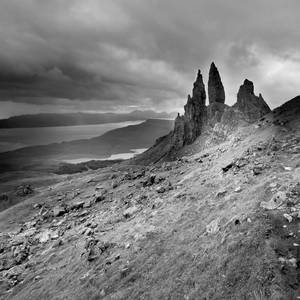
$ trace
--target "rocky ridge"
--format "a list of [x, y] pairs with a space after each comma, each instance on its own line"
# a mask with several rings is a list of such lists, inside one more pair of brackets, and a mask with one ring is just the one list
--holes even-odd
[[141, 156], [141, 160], [147, 160], [147, 156], [151, 157], [150, 161], [174, 159], [182, 148], [193, 143], [198, 139], [206, 136], [211, 140], [216, 140], [217, 143], [223, 140], [238, 127], [253, 123], [271, 111], [269, 107], [264, 100], [261, 94], [257, 97], [254, 93], [254, 83], [246, 79], [239, 89], [237, 97], [237, 102], [231, 107], [225, 104], [225, 93], [220, 74], [215, 64], [213, 62], [210, 67], [208, 85], [209, 105], [206, 107], [206, 93], [202, 75], [199, 69], [193, 88], [192, 97], [188, 94], [187, 102], [184, 108], [184, 116], [179, 114], [175, 120], [173, 131], [168, 135], [157, 140], [156, 144]]
[[209, 103], [211, 104], [216, 102], [225, 104], [225, 93], [224, 89], [219, 72], [217, 68], [214, 63], [214, 62], [211, 63], [209, 74], [208, 87]]

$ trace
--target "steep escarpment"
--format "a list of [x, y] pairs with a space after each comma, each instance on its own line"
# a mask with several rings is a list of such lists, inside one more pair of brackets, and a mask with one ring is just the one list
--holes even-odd
[[192, 143], [201, 133], [206, 120], [206, 105], [205, 107], [206, 96], [205, 87], [203, 82], [203, 78], [200, 70], [199, 69], [197, 76], [193, 89], [192, 96], [188, 95], [187, 103], [184, 107], [185, 112], [183, 116], [178, 115], [175, 121], [174, 129], [172, 135], [172, 143], [175, 149], [178, 149], [184, 146], [184, 145]]
[[208, 87], [209, 103], [211, 104], [216, 102], [225, 104], [225, 93], [224, 89], [219, 72], [213, 61], [211, 65], [209, 73]]
[[184, 108], [184, 114], [176, 117], [174, 124], [174, 129], [168, 135], [157, 140], [154, 146], [152, 147], [142, 155], [135, 159], [135, 161], [148, 163], [166, 159], [174, 159], [180, 153], [183, 148], [192, 144], [200, 138], [203, 148], [206, 143], [206, 138], [218, 142], [227, 138], [229, 134], [237, 128], [254, 122], [271, 111], [261, 95], [257, 96], [254, 93], [254, 83], [246, 79], [240, 87], [237, 96], [237, 102], [231, 107], [225, 104], [225, 91], [220, 74], [215, 64], [213, 62], [210, 67], [208, 85], [208, 91], [209, 103], [206, 107], [206, 92], [201, 71], [199, 70], [193, 87], [192, 96], [188, 95], [187, 102]]
[[236, 108], [240, 111], [242, 111], [247, 121], [251, 122], [255, 121], [266, 114], [270, 112], [271, 110], [267, 104], [260, 93], [258, 97], [254, 93], [254, 86], [253, 82], [247, 79], [245, 79], [244, 83], [240, 87], [237, 96], [237, 103], [233, 106]]

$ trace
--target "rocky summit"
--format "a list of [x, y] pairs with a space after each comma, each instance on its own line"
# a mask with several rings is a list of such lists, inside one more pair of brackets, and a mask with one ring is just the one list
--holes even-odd
[[224, 89], [219, 72], [217, 68], [214, 63], [213, 61], [212, 63], [209, 72], [208, 89], [209, 103], [211, 104], [216, 102], [225, 104], [225, 93]]
[[227, 137], [228, 134], [240, 126], [253, 123], [271, 111], [269, 107], [260, 94], [258, 98], [254, 93], [254, 83], [246, 79], [243, 84], [239, 89], [237, 96], [236, 103], [231, 107], [225, 104], [225, 93], [220, 74], [213, 61], [210, 67], [208, 85], [209, 104], [206, 107], [206, 93], [202, 75], [199, 69], [193, 88], [192, 97], [188, 95], [186, 104], [184, 107], [184, 116], [179, 114], [175, 120], [173, 131], [168, 135], [157, 140], [156, 144], [144, 153], [142, 160], [151, 157], [151, 159], [156, 158], [156, 160], [169, 158], [173, 159], [184, 146], [194, 143], [197, 139], [201, 139], [204, 148], [207, 142], [213, 141], [218, 142]]
[[193, 89], [192, 96], [188, 95], [188, 99], [186, 104], [184, 107], [185, 112], [183, 116], [178, 115], [175, 121], [174, 130], [172, 136], [172, 142], [175, 148], [176, 149], [180, 149], [183, 145], [192, 143], [201, 133], [206, 117], [206, 108], [205, 104], [206, 98], [206, 94], [202, 76], [201, 72], [199, 69], [197, 76]]
[[[300, 108], [300, 95], [270, 112], [262, 98], [254, 95], [253, 83], [246, 80], [240, 89], [236, 104], [231, 107], [215, 100], [205, 106], [206, 95], [202, 75], [198, 72], [192, 95], [185, 106], [185, 114], [176, 118], [175, 127], [168, 135], [158, 138], [154, 146], [135, 158], [101, 168], [71, 175], [57, 175], [34, 180], [23, 185], [21, 193], [16, 189], [23, 201], [0, 213], [0, 298], [20, 300], [80, 299], [170, 299], [174, 300], [223, 299], [227, 300], [254, 299], [280, 300], [285, 299], [299, 299], [300, 295]], [[38, 186], [39, 180], [47, 181], [46, 185]]]
[[270, 112], [271, 110], [267, 104], [260, 93], [258, 97], [254, 94], [254, 86], [253, 82], [247, 79], [245, 79], [244, 83], [240, 87], [237, 96], [237, 103], [233, 106], [242, 112], [247, 120], [251, 122], [252, 122], [256, 120]]

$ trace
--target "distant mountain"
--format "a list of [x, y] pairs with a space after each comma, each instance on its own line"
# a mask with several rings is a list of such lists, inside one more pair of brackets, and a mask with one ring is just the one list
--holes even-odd
[[151, 147], [157, 138], [170, 132], [174, 125], [174, 120], [150, 119], [140, 124], [127, 126], [110, 131], [101, 136], [89, 139], [85, 139], [39, 146], [32, 146], [8, 152], [0, 153], [0, 174], [6, 171], [27, 170], [51, 164], [55, 161], [59, 161], [67, 159], [86, 157], [109, 157], [113, 154], [128, 153], [133, 149], [142, 149]]
[[48, 113], [34, 114], [14, 116], [7, 119], [0, 119], [0, 128], [19, 128], [42, 127], [67, 126], [99, 124], [141, 120], [152, 119], [174, 119], [177, 113], [156, 112], [151, 110], [141, 111], [137, 110], [132, 112], [119, 114], [120, 113], [52, 113]]

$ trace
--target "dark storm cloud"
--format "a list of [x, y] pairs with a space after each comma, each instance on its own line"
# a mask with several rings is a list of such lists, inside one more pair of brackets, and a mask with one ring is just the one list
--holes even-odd
[[85, 1], [77, 0], [2, 0], [0, 6], [0, 100], [18, 103], [23, 107], [35, 105], [54, 106], [59, 110], [68, 106], [72, 110], [83, 109], [85, 102], [96, 110], [111, 110], [129, 106], [135, 107], [163, 109], [168, 108], [172, 109], [182, 106], [191, 87], [197, 67], [203, 69], [206, 79], [208, 66], [212, 60], [216, 61], [224, 81], [228, 103], [233, 103], [239, 85], [246, 76], [255, 82], [257, 92], [262, 92], [268, 102], [272, 105], [277, 105], [299, 93], [300, 44], [298, 15], [300, 4], [298, 0], [249, 1], [229, 0], [200, 1], [158, 0], [103, 1], [89, 0]]

